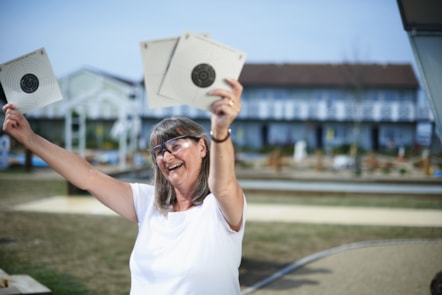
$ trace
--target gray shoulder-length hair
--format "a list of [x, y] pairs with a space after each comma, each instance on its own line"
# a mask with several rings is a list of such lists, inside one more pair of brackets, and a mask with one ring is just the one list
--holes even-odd
[[[168, 140], [180, 136], [185, 135], [192, 136], [196, 138], [202, 138], [206, 146], [206, 155], [203, 159], [201, 168], [196, 185], [193, 191], [192, 203], [194, 206], [202, 204], [205, 198], [210, 192], [208, 182], [210, 163], [210, 147], [208, 138], [202, 126], [196, 122], [188, 118], [180, 116], [162, 119], [158, 124], [153, 127], [150, 137], [150, 146], [151, 148]], [[176, 196], [174, 188], [170, 182], [164, 177], [156, 162], [156, 161], [152, 153], [154, 176], [155, 198], [155, 204], [160, 213], [165, 214], [172, 210], [174, 202], [176, 201]]]

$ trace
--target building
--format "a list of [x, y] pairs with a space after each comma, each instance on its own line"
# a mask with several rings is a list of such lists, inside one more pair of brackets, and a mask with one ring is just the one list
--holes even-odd
[[428, 109], [418, 106], [417, 99], [419, 84], [411, 66], [398, 64], [392, 65], [366, 64], [247, 64], [241, 74], [240, 79], [245, 88], [243, 98], [242, 111], [238, 128], [242, 130], [236, 140], [240, 143], [256, 146], [292, 144], [299, 140], [305, 140], [310, 147], [323, 149], [345, 144], [356, 144], [367, 150], [378, 150], [385, 147], [412, 146], [416, 140], [416, 127], [419, 122], [430, 120]]
[[[237, 146], [257, 149], [267, 146], [278, 146], [291, 145], [303, 139], [310, 149], [329, 149], [342, 145], [356, 144], [366, 150], [379, 150], [383, 148], [413, 147], [422, 134], [418, 134], [422, 124], [432, 124], [431, 112], [427, 106], [418, 104], [419, 83], [410, 64], [246, 64], [239, 79], [244, 87], [242, 99], [242, 111], [232, 127], [232, 138]], [[63, 100], [28, 114], [38, 132], [58, 143], [73, 149], [88, 146], [93, 142], [93, 148], [106, 148], [106, 136], [111, 134], [120, 147], [126, 147], [120, 153], [120, 159], [147, 141], [153, 125], [165, 116], [184, 115], [199, 121], [209, 132], [210, 124], [210, 113], [187, 106], [179, 106], [157, 109], [148, 109], [143, 81], [130, 81], [86, 67], [58, 80], [64, 97]]]

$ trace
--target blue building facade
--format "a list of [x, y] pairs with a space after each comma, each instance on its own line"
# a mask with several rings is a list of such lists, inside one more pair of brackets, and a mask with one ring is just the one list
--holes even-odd
[[[417, 141], [419, 124], [433, 121], [428, 106], [418, 104], [419, 83], [410, 65], [348, 64], [246, 64], [239, 79], [244, 87], [241, 113], [232, 127], [232, 134], [235, 144], [240, 147], [260, 148], [264, 146], [277, 146], [292, 145], [300, 140], [306, 141], [308, 147], [315, 149], [327, 149], [346, 144], [355, 144], [367, 150], [375, 150], [415, 145]], [[146, 105], [143, 119], [146, 135], [155, 118], [173, 115], [186, 115], [199, 121], [209, 129], [209, 113], [186, 106], [152, 110]]]
[[[413, 147], [417, 143], [430, 145], [432, 131], [428, 132], [434, 122], [429, 106], [418, 102], [419, 83], [410, 64], [383, 65], [379, 64], [245, 64], [239, 80], [244, 87], [241, 104], [242, 110], [232, 127], [232, 139], [237, 146], [258, 149], [267, 146], [274, 147], [292, 145], [301, 140], [305, 141], [310, 149], [331, 149], [341, 145], [356, 144], [366, 150], [379, 150], [385, 148]], [[95, 70], [83, 69], [59, 80], [64, 99], [27, 115], [45, 136], [62, 144], [68, 142], [66, 125], [67, 111], [74, 111], [84, 119], [85, 140], [89, 142], [91, 136], [98, 142], [117, 127], [127, 126], [126, 134], [130, 135], [129, 153], [148, 140], [152, 126], [165, 117], [177, 115], [187, 116], [201, 123], [208, 133], [210, 128], [210, 113], [187, 105], [155, 109], [149, 108], [143, 81], [130, 81]], [[137, 126], [136, 131], [130, 126]]]

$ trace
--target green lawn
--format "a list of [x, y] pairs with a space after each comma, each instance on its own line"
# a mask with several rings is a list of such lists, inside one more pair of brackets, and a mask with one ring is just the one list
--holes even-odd
[[[128, 294], [130, 283], [128, 261], [137, 231], [137, 226], [119, 217], [63, 214], [48, 214], [10, 211], [10, 207], [19, 203], [66, 193], [66, 181], [46, 179], [25, 180], [21, 176], [10, 177], [0, 174], [0, 268], [11, 274], [29, 274], [58, 295], [69, 294]], [[240, 279], [242, 286], [248, 286], [262, 279], [290, 263], [313, 253], [348, 243], [372, 240], [424, 238], [428, 239], [442, 239], [442, 228], [427, 228], [348, 226], [247, 222], [243, 250], [243, 260], [240, 270]], [[255, 194], [248, 196], [248, 202], [267, 202], [333, 205], [435, 208], [441, 208], [441, 198], [366, 198], [348, 196], [344, 198], [320, 196], [271, 196]]]

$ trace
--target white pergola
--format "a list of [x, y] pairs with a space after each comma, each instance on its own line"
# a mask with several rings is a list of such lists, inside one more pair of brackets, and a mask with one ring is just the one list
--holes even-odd
[[[95, 76], [91, 87], [86, 91], [81, 92], [81, 95], [75, 96], [71, 96], [65, 100], [65, 135], [66, 149], [77, 151], [80, 156], [84, 158], [86, 147], [86, 120], [89, 116], [93, 118], [97, 116], [94, 112], [99, 112], [101, 107], [111, 108], [117, 111], [118, 117], [115, 123], [119, 126], [118, 131], [114, 133], [118, 137], [119, 145], [119, 151], [118, 168], [123, 171], [127, 166], [126, 158], [129, 152], [135, 151], [137, 144], [137, 140], [140, 129], [139, 123], [140, 119], [138, 113], [139, 109], [137, 99], [130, 99], [128, 95], [122, 96], [120, 91], [116, 91], [111, 87], [106, 87], [105, 83], [109, 83], [106, 77], [99, 76]], [[72, 86], [68, 83], [63, 83], [64, 93], [69, 93], [68, 88]], [[73, 116], [74, 112], [77, 116]]]

